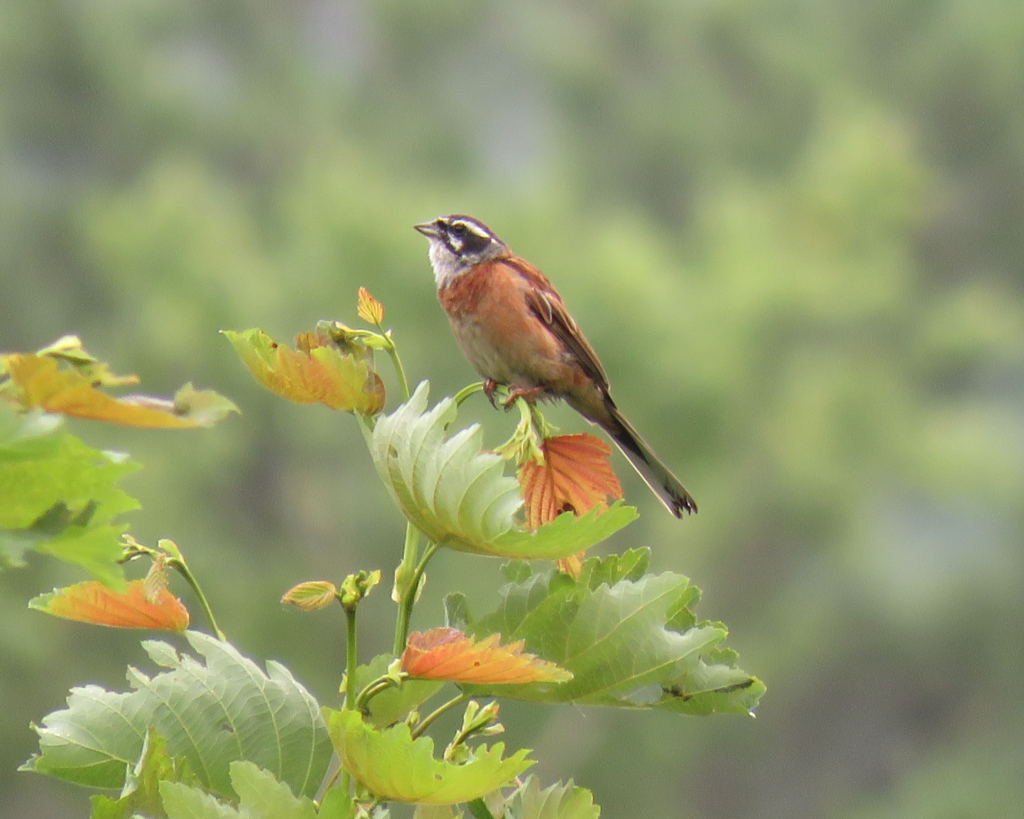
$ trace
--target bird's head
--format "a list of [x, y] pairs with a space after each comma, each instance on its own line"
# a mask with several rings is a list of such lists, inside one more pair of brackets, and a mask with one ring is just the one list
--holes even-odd
[[438, 287], [442, 287], [454, 278], [479, 264], [508, 252], [507, 246], [483, 223], [471, 217], [463, 215], [442, 216], [428, 223], [415, 225], [415, 229], [427, 236], [430, 241], [429, 255]]

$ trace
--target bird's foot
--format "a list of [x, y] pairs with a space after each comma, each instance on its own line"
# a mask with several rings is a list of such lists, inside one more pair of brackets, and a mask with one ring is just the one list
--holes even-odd
[[483, 392], [488, 399], [492, 406], [496, 409], [498, 408], [494, 395], [498, 384], [494, 379], [488, 378], [483, 379]]
[[503, 406], [506, 411], [510, 410], [518, 398], [522, 398], [531, 404], [544, 394], [544, 387], [539, 387], [527, 388], [515, 387], [510, 389], [509, 396], [503, 403]]

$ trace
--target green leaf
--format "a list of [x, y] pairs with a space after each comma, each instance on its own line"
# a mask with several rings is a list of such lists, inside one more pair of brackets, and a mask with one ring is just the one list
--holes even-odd
[[458, 765], [434, 758], [434, 742], [428, 737], [412, 738], [409, 726], [403, 723], [380, 732], [366, 724], [358, 712], [347, 710], [333, 711], [326, 709], [330, 735], [344, 767], [360, 783], [378, 798], [414, 803], [452, 804], [475, 799], [506, 785], [534, 763], [527, 758], [529, 751], [525, 749], [503, 759], [504, 743], [497, 743], [490, 747], [481, 744], [470, 751], [468, 761]]
[[690, 714], [750, 713], [765, 690], [761, 682], [735, 666], [736, 653], [718, 647], [728, 632], [722, 623], [698, 622], [690, 607], [699, 600], [699, 591], [683, 576], [672, 573], [636, 576], [647, 563], [643, 553], [632, 552], [620, 557], [586, 560], [580, 582], [552, 570], [502, 588], [502, 603], [495, 612], [473, 623], [469, 632], [482, 636], [497, 632], [506, 640], [525, 640], [527, 650], [572, 672], [575, 678], [561, 685], [533, 684], [518, 686], [464, 686], [472, 696], [503, 696], [541, 702], [567, 702], [635, 708], [656, 708]]
[[[417, 708], [444, 687], [444, 681], [404, 679], [400, 686], [392, 686], [373, 696], [369, 703], [369, 715], [364, 715], [374, 726], [385, 727], [405, 718], [408, 713]], [[356, 690], [361, 690], [371, 682], [385, 676], [389, 665], [396, 660], [392, 655], [377, 655], [368, 665], [358, 667], [356, 673]]]
[[635, 519], [635, 510], [617, 503], [602, 514], [596, 509], [581, 518], [568, 513], [530, 533], [521, 528], [514, 517], [523, 502], [518, 482], [503, 473], [504, 459], [483, 449], [481, 429], [475, 424], [448, 437], [447, 428], [456, 419], [457, 407], [449, 397], [427, 410], [429, 384], [421, 382], [411, 399], [391, 414], [379, 417], [373, 431], [368, 433], [369, 448], [379, 474], [403, 513], [428, 539], [460, 551], [524, 559], [559, 559], [587, 549]]
[[[356, 807], [346, 788], [336, 784], [326, 791], [321, 801], [318, 815], [319, 819], [355, 819], [355, 811]], [[389, 813], [385, 810], [374, 813], [374, 819], [388, 819]]]
[[544, 559], [553, 560], [579, 553], [604, 540], [637, 518], [638, 514], [635, 508], [616, 501], [605, 511], [596, 506], [578, 518], [571, 512], [566, 512], [532, 532], [517, 530], [509, 531], [495, 540], [491, 553], [506, 557], [522, 559]]
[[159, 785], [164, 809], [169, 819], [253, 819], [231, 806], [220, 801], [213, 796], [198, 788], [171, 782], [164, 782]]
[[628, 550], [621, 554], [612, 554], [601, 559], [593, 558], [585, 560], [581, 568], [579, 582], [593, 590], [603, 583], [611, 585], [623, 579], [638, 580], [643, 577], [649, 567], [650, 550], [646, 548]]
[[151, 678], [132, 668], [128, 672], [134, 691], [116, 694], [93, 685], [72, 689], [67, 708], [46, 716], [38, 730], [41, 751], [21, 767], [81, 785], [103, 788], [122, 788], [127, 766], [138, 759], [149, 726], [166, 739], [168, 752], [175, 760], [186, 760], [203, 789], [230, 796], [229, 764], [235, 760], [249, 760], [267, 769], [301, 795], [313, 796], [326, 771], [332, 750], [316, 702], [282, 665], [268, 661], [266, 674], [229, 644], [197, 632], [185, 632], [190, 644], [205, 660], [205, 664], [188, 655], [179, 655], [170, 644], [154, 640], [142, 643], [154, 662], [169, 669]]
[[240, 800], [240, 806], [243, 810], [248, 809], [254, 817], [266, 817], [266, 819], [315, 819], [316, 811], [313, 802], [308, 797], [296, 797], [287, 785], [277, 780], [272, 774], [252, 763], [238, 761], [231, 764], [231, 777], [232, 785]]
[[128, 528], [127, 524], [98, 526], [70, 526], [51, 540], [39, 542], [35, 547], [36, 551], [53, 556], [65, 562], [82, 567], [98, 581], [119, 590], [125, 587], [122, 567], [118, 562], [123, 552], [121, 536]]
[[151, 728], [147, 733], [139, 762], [128, 771], [124, 787], [118, 798], [99, 795], [91, 797], [92, 809], [89, 819], [130, 819], [138, 813], [156, 819], [163, 819], [166, 815], [163, 810], [158, 785], [162, 781], [177, 781], [181, 779], [192, 779], [187, 765], [179, 765], [168, 755], [165, 741]]
[[85, 568], [98, 580], [113, 586], [123, 584], [123, 570], [117, 562], [121, 555], [120, 536], [127, 526], [111, 522], [117, 516], [140, 505], [115, 484], [138, 467], [122, 455], [93, 449], [63, 430], [53, 417], [30, 413], [19, 416], [4, 402], [0, 401], [0, 567], [22, 564], [25, 551], [33, 549]]
[[531, 774], [506, 802], [506, 816], [512, 819], [598, 819], [601, 809], [593, 803], [593, 797], [590, 791], [575, 786], [571, 780], [568, 784], [556, 783], [542, 790], [537, 778]]
[[444, 623], [445, 627], [453, 628], [465, 632], [471, 619], [466, 596], [461, 592], [451, 592], [443, 598], [443, 605], [445, 613]]

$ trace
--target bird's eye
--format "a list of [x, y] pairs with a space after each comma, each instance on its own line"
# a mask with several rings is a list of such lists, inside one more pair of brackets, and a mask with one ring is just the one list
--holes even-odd
[[456, 237], [463, 238], [468, 234], [468, 230], [465, 224], [460, 222], [452, 223], [450, 230]]

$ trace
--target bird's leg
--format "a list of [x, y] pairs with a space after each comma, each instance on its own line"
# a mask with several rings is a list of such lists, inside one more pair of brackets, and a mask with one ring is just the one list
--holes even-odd
[[544, 394], [545, 388], [540, 386], [527, 388], [517, 387], [510, 388], [509, 397], [503, 402], [503, 406], [506, 411], [509, 411], [519, 397], [531, 404]]
[[497, 405], [494, 397], [495, 391], [498, 385], [494, 379], [488, 378], [483, 379], [483, 391], [485, 395], [494, 408], [497, 409]]

